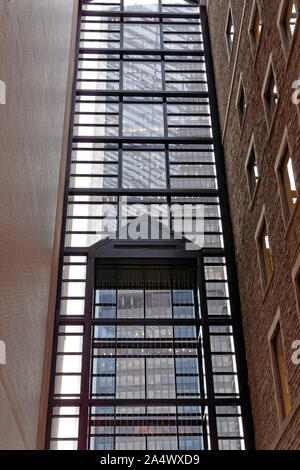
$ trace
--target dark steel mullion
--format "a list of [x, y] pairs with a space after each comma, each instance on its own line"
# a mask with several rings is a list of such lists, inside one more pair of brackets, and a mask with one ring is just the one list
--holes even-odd
[[[157, 97], [162, 99], [164, 97], [184, 98], [185, 97], [208, 98], [208, 93], [203, 91], [164, 91], [156, 90], [152, 91], [144, 90], [123, 90], [125, 89], [117, 90], [90, 90], [78, 89], [76, 93], [77, 96], [103, 96], [116, 97], [120, 96], [133, 97], [151, 97], [149, 98]], [[173, 101], [172, 104], [177, 102]], [[117, 102], [116, 100], [111, 102]], [[207, 103], [201, 103], [204, 104], [209, 104]]]
[[114, 42], [118, 42], [119, 44], [120, 40], [118, 39], [93, 39], [81, 38], [81, 42], [92, 42], [101, 43]]
[[84, 450], [87, 448], [87, 444], [89, 423], [89, 404], [90, 384], [91, 386], [90, 377], [91, 353], [92, 316], [93, 317], [93, 299], [95, 279], [95, 263], [94, 258], [89, 257], [87, 267], [86, 292], [85, 299], [84, 322], [83, 348], [82, 353], [82, 375], [80, 399], [81, 400], [79, 426], [79, 433], [78, 450]]
[[[119, 72], [119, 69], [104, 69], [98, 68], [100, 69], [92, 68], [80, 68], [79, 67], [78, 72], [109, 72]], [[86, 60], [85, 58], [84, 60]]]
[[[166, 80], [166, 83], [171, 84], [178, 84], [176, 83], [183, 84], [207, 84], [207, 81], [201, 80], [175, 80], [169, 79], [171, 80]], [[84, 81], [95, 81], [97, 80], [89, 79], [91, 80], [83, 79], [81, 80]], [[110, 81], [115, 81], [113, 80], [107, 80]]]
[[[123, 146], [121, 140], [119, 144], [118, 157], [119, 155], [118, 161], [119, 165], [118, 168], [119, 174], [118, 183], [118, 187], [121, 189], [123, 185]], [[123, 100], [123, 96], [120, 96], [119, 99], [119, 135], [122, 139], [123, 133], [123, 117], [124, 113]], [[121, 54], [119, 65], [120, 72], [119, 73], [119, 89], [122, 90], [124, 86], [124, 58]], [[115, 382], [114, 380], [115, 387], [114, 394], [115, 400], [117, 395], [117, 338], [117, 323], [115, 329], [116, 342], [115, 343]], [[120, 225], [123, 218], [122, 209], [120, 202], [120, 197], [119, 196], [118, 201], [117, 217], [118, 215], [117, 224], [117, 231], [121, 229]], [[120, 19], [120, 48], [123, 49], [124, 45], [124, 20], [122, 16]], [[114, 445], [114, 449], [116, 449], [116, 426], [114, 425], [113, 435]], [[116, 289], [116, 318], [118, 314], [118, 289]], [[118, 406], [114, 405], [114, 417], [116, 422], [116, 410]], [[124, 9], [124, 0], [120, 0], [120, 4], [122, 9]]]
[[[165, 159], [166, 181], [166, 185], [167, 189], [170, 189], [170, 180], [169, 157], [169, 148], [166, 143], [165, 150]], [[164, 131], [164, 135], [166, 139], [168, 136], [168, 119], [167, 106], [166, 95], [163, 98], [163, 109]], [[166, 93], [166, 81], [165, 62], [164, 57], [162, 54], [161, 61], [162, 87], [162, 91]], [[160, 45], [161, 49], [164, 49], [164, 38], [163, 25], [162, 18], [160, 18]], [[161, 0], [159, 0], [159, 11], [162, 12], [162, 5]]]
[[[85, 32], [91, 33], [93, 32], [100, 33], [98, 32], [103, 33], [118, 33], [121, 31], [117, 30], [106, 30], [90, 29], [81, 29], [81, 32], [87, 33]], [[95, 24], [97, 24], [96, 22]]]
[[78, 173], [73, 174], [72, 172], [71, 177], [84, 177], [97, 178], [101, 177], [102, 178], [109, 177], [111, 178], [118, 177], [118, 175], [117, 173], [113, 174], [114, 173], [102, 174], [96, 174], [98, 173], [90, 174], [82, 174]]
[[125, 137], [121, 138], [117, 136], [103, 136], [99, 137], [91, 136], [74, 136], [73, 141], [75, 143], [117, 143], [141, 143], [148, 144], [146, 143], [161, 144], [165, 144], [169, 143], [174, 144], [182, 144], [204, 144], [204, 145], [213, 143], [213, 139], [210, 137], [168, 137], [167, 139], [159, 137], [154, 137], [150, 138], [144, 137]]
[[203, 256], [197, 259], [197, 270], [198, 276], [197, 276], [200, 299], [202, 318], [203, 325], [202, 326], [202, 334], [204, 357], [206, 382], [207, 398], [209, 429], [211, 449], [214, 450], [218, 450], [218, 439], [217, 426], [215, 402], [212, 361], [212, 355], [210, 343], [209, 328], [209, 318], [207, 310], [206, 296], [205, 279], [203, 260]]
[[81, 195], [98, 196], [96, 195], [115, 196], [121, 195], [128, 196], [161, 196], [184, 197], [182, 196], [201, 197], [211, 196], [214, 197], [219, 195], [218, 191], [214, 189], [178, 189], [167, 191], [169, 190], [152, 190], [136, 189], [132, 190], [123, 188], [119, 190], [117, 189], [105, 188], [101, 189], [93, 188], [72, 188], [72, 186], [69, 190], [69, 196], [77, 195]]
[[[111, 116], [118, 116], [119, 113], [117, 112], [83, 112], [77, 111], [79, 112], [75, 112], [75, 115], [90, 115]], [[81, 104], [83, 103], [81, 102], [80, 102]], [[119, 81], [118, 79], [117, 81]]]
[[95, 123], [97, 124], [91, 124], [75, 123], [74, 126], [75, 128], [80, 127], [98, 127], [102, 128], [111, 127], [113, 128], [120, 127], [116, 124], [101, 124]]
[[[191, 124], [169, 124], [168, 127], [172, 129], [173, 128], [190, 129], [211, 129], [211, 125]], [[109, 125], [110, 127], [114, 127], [114, 125]], [[92, 126], [94, 126], [93, 124]]]
[[155, 12], [129, 11], [120, 10], [118, 11], [111, 11], [83, 10], [82, 13], [83, 17], [95, 16], [98, 17], [118, 17], [122, 18], [126, 17], [139, 18], [165, 18], [163, 17], [170, 18], [176, 18], [199, 19], [199, 13], [180, 13], [182, 12], [175, 13], [163, 12], [165, 13]]
[[[166, 56], [185, 56], [187, 55], [187, 51], [183, 49], [137, 49], [101, 48], [94, 48], [80, 47], [80, 54], [102, 54], [106, 56], [109, 55], [152, 55], [150, 56], [156, 55], [160, 55], [162, 54]], [[201, 57], [204, 55], [204, 52], [199, 50], [192, 50], [188, 52], [188, 56]], [[80, 59], [85, 60], [85, 57]]]
[[[201, 117], [210, 117], [210, 114], [208, 113], [197, 113], [193, 112], [189, 113], [170, 113], [172, 112], [168, 113], [168, 116], [185, 116], [192, 117], [190, 116]], [[78, 114], [89, 114], [87, 113], [81, 112], [83, 113], [75, 113]], [[100, 113], [98, 114], [102, 114], [104, 113]], [[113, 113], [112, 113], [110, 114], [115, 114]], [[173, 105], [173, 102], [172, 103]]]
[[[172, 337], [173, 343], [173, 355], [174, 359], [175, 379], [175, 395], [176, 399], [178, 399], [177, 388], [177, 379], [176, 381], [177, 375], [176, 362], [175, 341], [175, 331], [174, 329], [176, 324], [174, 316], [174, 310], [173, 289], [174, 291], [173, 279], [171, 275], [171, 295], [172, 315], [172, 325], [173, 339]], [[176, 419], [177, 439], [177, 443], [178, 451], [180, 448], [179, 442], [178, 421], [178, 408], [176, 405]], [[159, 0], [160, 9], [162, 0]], [[171, 225], [171, 220], [170, 223]]]
[[[195, 276], [194, 299], [194, 306], [196, 315], [195, 316], [198, 321], [196, 325], [196, 335], [198, 339], [197, 344], [197, 357], [199, 377], [200, 395], [203, 399], [205, 396], [204, 378], [203, 369], [202, 343], [202, 336], [201, 332], [202, 324], [202, 319], [200, 314], [201, 310], [201, 306], [199, 302], [197, 276]], [[202, 431], [203, 437], [204, 449], [207, 450], [208, 448], [207, 432], [205, 430], [206, 426], [204, 420], [203, 420], [205, 407], [201, 406], [202, 420], [203, 421], [202, 425]]]
[[71, 163], [75, 165], [78, 164], [87, 164], [104, 165], [102, 164], [109, 165], [113, 165], [117, 166], [118, 164], [118, 162], [114, 161], [108, 161], [102, 160], [104, 161], [82, 160], [72, 160], [72, 162]]
[[[121, 189], [123, 185], [123, 148], [122, 141], [120, 141], [118, 154], [119, 156], [119, 163], [118, 172], [119, 170], [118, 187]], [[119, 97], [119, 135], [121, 139], [123, 135], [123, 118], [124, 112], [123, 101], [123, 97], [121, 94]], [[119, 65], [120, 70], [119, 75], [119, 90], [123, 90], [124, 84], [124, 66], [123, 55], [121, 55]], [[123, 18], [120, 18], [120, 48], [124, 48], [124, 22]], [[124, 8], [124, 0], [120, 0], [122, 4]], [[118, 214], [118, 216], [122, 219], [122, 214]], [[118, 212], [120, 208], [118, 203]]]
[[[192, 399], [187, 399], [117, 399], [118, 400], [111, 399], [103, 401], [103, 399], [89, 399], [88, 404], [90, 406], [101, 406], [105, 405], [112, 406], [207, 406], [208, 403], [206, 399], [196, 398], [198, 399]], [[216, 398], [215, 402], [216, 406], [240, 406], [240, 398], [234, 397], [228, 398]], [[72, 399], [67, 398], [60, 399], [55, 398], [53, 401], [53, 406], [80, 406], [80, 398]]]
[[[181, 160], [183, 161], [174, 161], [170, 162], [170, 166], [183, 165], [199, 166], [200, 165], [207, 166], [211, 166], [215, 167], [215, 163], [214, 162], [196, 161], [187, 161]], [[73, 162], [76, 163], [76, 161]], [[81, 162], [84, 163], [84, 161]], [[211, 174], [210, 176], [212, 176]]]
[[[112, 82], [110, 83], [115, 83], [119, 82], [119, 79], [99, 79], [85, 78], [81, 78], [76, 81], [80, 83], [83, 82], [88, 82], [103, 83], [107, 83]], [[190, 82], [185, 82], [188, 83]], [[202, 82], [205, 83], [207, 82]], [[197, 81], [196, 83], [198, 83]]]

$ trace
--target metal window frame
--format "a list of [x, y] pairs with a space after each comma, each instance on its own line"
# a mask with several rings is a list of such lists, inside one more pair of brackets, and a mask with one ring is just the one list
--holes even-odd
[[[66, 229], [68, 195], [149, 195], [166, 196], [169, 201], [175, 196], [217, 196], [220, 200], [221, 219], [224, 223], [223, 232], [225, 248], [206, 248], [196, 253], [185, 252], [179, 242], [160, 242], [153, 246], [149, 256], [170, 259], [194, 259], [197, 268], [197, 288], [199, 293], [202, 317], [197, 323], [197, 331], [201, 326], [206, 374], [207, 397], [198, 399], [185, 399], [184, 404], [189, 405], [196, 404], [208, 408], [208, 416], [210, 432], [210, 449], [218, 449], [218, 440], [227, 438], [218, 438], [216, 406], [236, 405], [241, 407], [246, 449], [254, 449], [254, 437], [248, 383], [237, 277], [234, 256], [234, 250], [225, 175], [225, 170], [219, 123], [206, 8], [201, 6], [200, 13], [204, 46], [204, 51], [188, 51], [188, 55], [202, 56], [205, 60], [208, 83], [208, 92], [149, 92], [122, 91], [80, 92], [76, 91], [76, 74], [79, 62], [81, 22], [83, 13], [82, 6], [87, 1], [79, 3], [76, 49], [75, 68], [72, 91], [72, 110], [71, 114], [63, 212], [60, 254], [60, 264], [58, 280], [54, 338], [53, 343], [48, 417], [46, 439], [46, 448], [50, 447], [52, 407], [63, 403], [54, 396], [55, 367], [59, 325], [73, 324], [84, 325], [82, 373], [84, 377], [81, 384], [81, 399], [63, 400], [64, 404], [71, 406], [80, 406], [79, 449], [86, 449], [86, 444], [90, 402], [89, 395], [89, 377], [91, 342], [90, 333], [93, 322], [91, 315], [95, 272], [95, 262], [97, 251], [103, 244], [87, 248], [64, 248]], [[127, 190], [120, 187], [116, 189], [77, 189], [69, 187], [73, 143], [91, 142], [91, 138], [73, 137], [73, 133], [76, 99], [79, 95], [119, 96], [122, 104], [124, 96], [161, 96], [163, 101], [165, 130], [167, 125], [166, 98], [170, 96], [202, 97], [209, 98], [212, 126], [213, 138], [170, 138], [165, 136], [161, 138], [151, 138], [109, 137], [93, 138], [92, 142], [113, 143], [118, 145], [120, 155], [123, 143], [163, 144], [167, 150], [171, 143], [205, 143], [214, 144], [218, 185], [219, 190], [171, 190], [169, 186], [164, 190]], [[240, 392], [239, 398], [218, 398], [214, 392], [212, 361], [212, 354], [210, 342], [210, 326], [221, 324], [219, 318], [212, 318], [208, 315], [207, 298], [205, 286], [204, 257], [225, 257], [228, 275], [229, 297], [231, 305], [231, 318], [222, 319], [222, 325], [232, 324]], [[77, 255], [88, 256], [84, 318], [60, 317], [60, 304], [62, 284], [62, 271], [64, 256]], [[122, 36], [123, 18], [130, 16], [139, 18], [148, 16], [158, 18], [161, 25], [164, 17], [177, 18], [199, 18], [199, 14], [164, 13], [160, 12], [156, 13], [108, 12], [84, 12], [84, 16], [117, 16], [121, 18], [120, 27]], [[121, 257], [116, 247], [130, 245], [132, 259], [145, 257], [146, 242], [141, 244], [117, 242], [108, 253], [115, 258]], [[148, 55], [158, 54], [163, 62], [166, 55], [185, 55], [187, 51], [165, 50], [145, 51]], [[156, 404], [172, 406], [182, 404], [182, 399], [158, 400]], [[111, 53], [120, 54], [120, 77], [122, 77], [122, 65], [124, 50], [112, 50]], [[187, 320], [172, 320], [169, 324], [196, 324]], [[166, 320], [161, 321], [149, 319], [149, 324], [166, 324]], [[125, 319], [121, 324], [133, 324], [131, 320]], [[126, 404], [136, 404], [136, 400], [126, 400]], [[122, 174], [122, 166], [119, 159], [119, 175]], [[146, 53], [132, 49], [129, 53]], [[169, 164], [167, 161], [166, 171], [170, 174]], [[110, 400], [105, 400], [105, 405], [109, 405]], [[120, 114], [124, 110], [120, 104]], [[162, 25], [160, 31], [162, 41]]]

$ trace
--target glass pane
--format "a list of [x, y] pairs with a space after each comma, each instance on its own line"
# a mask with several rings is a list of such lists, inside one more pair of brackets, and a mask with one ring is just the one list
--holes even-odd
[[140, 399], [145, 398], [145, 359], [131, 358], [127, 358], [125, 359], [117, 359], [116, 391], [116, 398], [123, 399]]
[[160, 62], [156, 62], [151, 63], [147, 62], [131, 62], [125, 61], [123, 66], [124, 74], [124, 90], [154, 90], [161, 89], [162, 87], [161, 65]]
[[175, 387], [175, 381], [174, 358], [163, 358], [146, 358], [147, 382], [147, 398], [176, 398]]
[[171, 291], [146, 291], [145, 296], [146, 294], [146, 318], [172, 318], [171, 297]]
[[123, 109], [123, 134], [126, 136], [133, 136], [137, 137], [142, 136], [147, 136], [152, 137], [164, 135], [163, 110], [163, 106], [160, 104], [131, 104], [125, 103]]
[[124, 24], [124, 49], [160, 49], [160, 25], [147, 24], [146, 22], [142, 24]]
[[118, 312], [117, 314], [118, 318], [144, 318], [144, 295], [143, 291], [133, 290], [118, 290]]
[[123, 152], [123, 188], [162, 188], [166, 187], [165, 158], [165, 153], [161, 152], [160, 153], [148, 152]]

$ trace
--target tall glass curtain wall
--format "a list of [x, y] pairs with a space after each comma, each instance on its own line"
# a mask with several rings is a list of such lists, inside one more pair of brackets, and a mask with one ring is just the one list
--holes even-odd
[[[50, 449], [115, 449], [198, 450], [217, 446], [221, 449], [244, 449], [244, 434], [229, 293], [215, 159], [202, 31], [198, 7], [179, 0], [126, 1], [103, 1], [84, 2], [80, 16], [80, 30], [72, 144], [68, 171], [64, 237], [64, 255], [61, 268], [54, 364], [50, 396], [47, 444]], [[118, 201], [127, 196], [126, 215], [129, 221], [159, 203], [205, 205], [205, 243], [201, 267], [203, 274], [200, 289], [193, 267], [176, 270], [162, 267], [154, 272], [128, 270], [126, 274], [97, 266], [92, 313], [85, 310], [88, 249], [118, 227]], [[91, 351], [84, 351], [84, 315], [90, 315]], [[88, 407], [83, 411], [83, 376], [89, 373]], [[91, 361], [88, 372], [82, 364], [83, 354], [90, 354]], [[204, 314], [208, 344], [203, 350]], [[174, 215], [170, 222], [174, 230], [179, 222]], [[123, 319], [134, 319], [135, 323], [124, 324]]]

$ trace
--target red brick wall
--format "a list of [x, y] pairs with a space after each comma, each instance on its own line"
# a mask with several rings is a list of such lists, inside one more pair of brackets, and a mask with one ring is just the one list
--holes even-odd
[[[298, 194], [300, 193], [300, 115], [296, 105], [292, 103], [292, 83], [299, 78], [300, 24], [297, 25], [293, 46], [287, 63], [277, 22], [280, 0], [256, 0], [260, 7], [263, 24], [261, 38], [256, 58], [253, 57], [248, 31], [253, 4], [252, 0], [208, 0], [208, 11], [221, 129], [223, 140], [231, 214], [235, 243], [235, 252], [238, 272], [244, 330], [257, 449], [280, 448], [299, 449], [299, 404], [300, 366], [294, 365], [291, 360], [293, 341], [300, 339], [300, 323], [292, 277], [292, 272], [300, 251], [300, 207], [299, 200], [287, 231], [285, 227], [276, 175], [274, 167], [286, 126], [290, 142]], [[292, 411], [286, 423], [279, 423], [273, 379], [268, 334], [279, 307], [281, 312], [281, 326], [283, 335], [289, 387], [292, 404]], [[255, 238], [255, 234], [263, 206], [265, 207], [271, 247], [274, 272], [267, 292], [263, 293]], [[278, 107], [270, 134], [266, 121], [261, 92], [271, 52], [279, 94]], [[251, 206], [245, 169], [245, 163], [252, 135], [255, 140], [260, 177], [259, 185]], [[240, 130], [236, 106], [236, 100], [241, 72], [243, 77], [247, 108], [244, 124]], [[229, 3], [231, 4], [235, 29], [235, 36], [230, 63], [228, 59], [225, 33]]]

